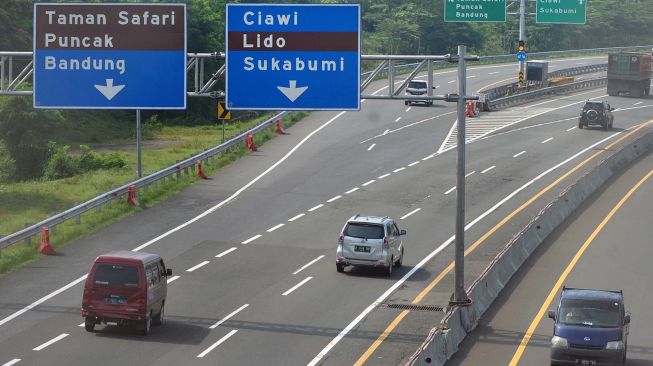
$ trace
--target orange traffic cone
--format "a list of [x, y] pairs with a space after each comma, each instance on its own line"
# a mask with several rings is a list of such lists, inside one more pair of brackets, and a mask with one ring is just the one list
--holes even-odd
[[279, 134], [283, 135], [287, 133], [285, 131], [282, 124], [282, 120], [280, 119], [277, 120], [276, 129], [276, 133]]
[[197, 162], [198, 173], [198, 177], [202, 178], [203, 179], [209, 179], [205, 174], [203, 171], [202, 162], [203, 161], [199, 160]]
[[257, 148], [253, 140], [253, 136], [251, 134], [247, 134], [245, 139], [246, 141], [246, 145], [248, 149], [254, 152], [257, 151]]
[[40, 245], [38, 249], [38, 252], [45, 255], [55, 255], [56, 253], [54, 249], [51, 245], [50, 243], [49, 228], [44, 226], [41, 231], [41, 241]]

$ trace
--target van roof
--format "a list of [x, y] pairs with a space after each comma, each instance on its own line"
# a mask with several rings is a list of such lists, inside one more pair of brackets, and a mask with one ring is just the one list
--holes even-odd
[[118, 251], [114, 251], [101, 255], [96, 258], [96, 262], [124, 261], [128, 261], [137, 262], [147, 263], [160, 260], [160, 256], [155, 254], [122, 250]]
[[562, 298], [570, 299], [589, 300], [601, 300], [616, 301], [620, 302], [623, 301], [623, 294], [619, 291], [614, 291], [591, 289], [569, 288], [565, 288], [562, 293]]

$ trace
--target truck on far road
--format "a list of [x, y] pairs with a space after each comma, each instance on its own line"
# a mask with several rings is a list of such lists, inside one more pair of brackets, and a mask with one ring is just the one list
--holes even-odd
[[626, 93], [633, 97], [640, 97], [648, 95], [650, 90], [651, 66], [652, 55], [648, 53], [630, 52], [608, 54], [608, 69], [607, 76], [608, 82], [607, 87], [607, 91], [610, 96], [617, 96], [622, 93]]

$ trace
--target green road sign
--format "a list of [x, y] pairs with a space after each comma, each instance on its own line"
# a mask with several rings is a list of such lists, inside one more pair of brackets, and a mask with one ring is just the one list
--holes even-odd
[[444, 18], [445, 22], [506, 22], [506, 0], [444, 0]]
[[537, 0], [536, 5], [536, 22], [539, 23], [577, 24], [586, 24], [586, 14], [587, 0]]

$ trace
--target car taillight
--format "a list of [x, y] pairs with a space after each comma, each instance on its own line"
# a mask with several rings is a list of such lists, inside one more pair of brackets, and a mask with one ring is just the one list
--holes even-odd
[[344, 235], [341, 233], [339, 236], [338, 243], [339, 245], [343, 245], [344, 241]]
[[383, 243], [382, 247], [384, 250], [388, 250], [389, 248], [389, 242], [387, 236], [383, 238]]

